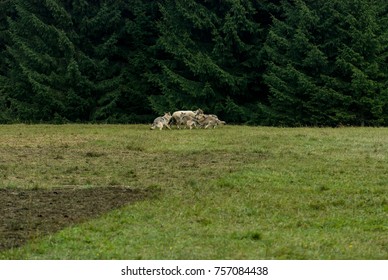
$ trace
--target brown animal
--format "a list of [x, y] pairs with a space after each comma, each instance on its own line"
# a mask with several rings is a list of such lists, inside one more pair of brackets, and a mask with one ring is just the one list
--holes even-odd
[[150, 129], [155, 129], [157, 127], [160, 129], [158, 130], [162, 130], [164, 126], [171, 130], [169, 123], [172, 117], [170, 113], [170, 112], [166, 113], [165, 112], [164, 116], [158, 117], [155, 119]]
[[212, 114], [208, 115], [204, 114], [200, 114], [196, 116], [196, 119], [200, 127], [204, 127], [206, 129], [210, 127], [214, 128], [213, 129], [219, 125], [225, 125], [226, 123], [225, 121], [221, 121], [217, 116]]
[[197, 127], [197, 122], [196, 117], [192, 117], [192, 116], [182, 112], [181, 119], [180, 123], [186, 125], [184, 126], [190, 128], [190, 131], [193, 127]]

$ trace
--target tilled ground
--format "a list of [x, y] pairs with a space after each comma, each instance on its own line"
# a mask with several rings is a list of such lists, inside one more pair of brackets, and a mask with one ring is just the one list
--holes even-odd
[[88, 188], [84, 189], [68, 188], [62, 188], [46, 190], [36, 189], [0, 189], [0, 251], [11, 248], [21, 246], [30, 239], [55, 232], [66, 227], [100, 215], [104, 213], [132, 202], [143, 199], [150, 196], [150, 192], [115, 186], [103, 188]]

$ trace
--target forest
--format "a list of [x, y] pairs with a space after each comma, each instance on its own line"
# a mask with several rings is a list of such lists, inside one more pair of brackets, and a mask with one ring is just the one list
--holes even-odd
[[198, 109], [215, 114], [228, 123], [270, 126], [388, 126], [388, 1], [382, 0], [170, 0], [0, 0], [0, 123], [149, 123], [158, 115], [180, 109]]

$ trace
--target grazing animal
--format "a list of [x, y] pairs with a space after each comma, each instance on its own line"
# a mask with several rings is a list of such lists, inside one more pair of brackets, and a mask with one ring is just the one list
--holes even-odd
[[172, 121], [176, 124], [178, 129], [180, 129], [180, 125], [184, 124], [183, 123], [182, 118], [184, 117], [182, 116], [188, 116], [193, 117], [193, 118], [199, 114], [203, 114], [203, 111], [200, 109], [195, 110], [197, 111], [175, 111], [172, 115]]
[[169, 123], [172, 117], [170, 113], [170, 112], [166, 113], [165, 112], [164, 116], [158, 117], [155, 119], [150, 129], [155, 129], [157, 127], [160, 129], [158, 130], [162, 130], [164, 126], [171, 130]]

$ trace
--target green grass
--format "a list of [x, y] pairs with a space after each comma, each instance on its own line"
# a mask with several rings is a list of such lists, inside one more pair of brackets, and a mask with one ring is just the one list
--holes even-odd
[[1, 259], [388, 259], [388, 128], [283, 128], [227, 126], [211, 130], [194, 130], [150, 131], [146, 125], [12, 125], [0, 127], [0, 188], [30, 188], [127, 186], [140, 189], [153, 188], [160, 190], [160, 195], [156, 198], [135, 203], [108, 213], [98, 218], [31, 241], [24, 246], [0, 253]]

